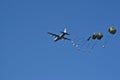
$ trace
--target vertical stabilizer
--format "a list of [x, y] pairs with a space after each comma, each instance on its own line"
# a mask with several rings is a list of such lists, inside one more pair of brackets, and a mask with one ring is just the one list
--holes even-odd
[[67, 32], [66, 27], [63, 32], [60, 32], [67, 35], [69, 35]]
[[64, 33], [67, 33], [66, 28], [64, 29]]

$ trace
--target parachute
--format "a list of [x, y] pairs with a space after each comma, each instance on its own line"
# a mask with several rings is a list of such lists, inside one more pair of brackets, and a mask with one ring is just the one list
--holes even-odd
[[112, 27], [111, 26], [108, 30], [109, 33], [114, 35], [117, 31], [116, 28]]
[[92, 39], [95, 40], [98, 36], [97, 32], [96, 34], [95, 32], [92, 36]]
[[102, 33], [98, 33], [97, 38], [99, 40], [101, 40], [103, 38], [103, 34]]
[[[109, 33], [113, 35], [115, 35], [117, 31], [118, 30], [114, 27], [109, 27], [108, 30]], [[105, 41], [103, 46], [102, 46], [104, 49], [105, 45], [108, 45], [106, 44], [110, 41], [111, 37], [111, 36], [108, 37], [107, 35], [106, 41]]]
[[[100, 33], [94, 33], [86, 40], [89, 41], [91, 37], [92, 40], [101, 40], [103, 38], [103, 34], [99, 32]], [[91, 49], [93, 49], [97, 43], [96, 41], [90, 46], [92, 46]], [[88, 47], [90, 45], [89, 43]]]
[[96, 39], [101, 40], [103, 38], [103, 34], [101, 33], [93, 33], [93, 35], [88, 38], [87, 41], [91, 40], [90, 39], [91, 37], [94, 41]]

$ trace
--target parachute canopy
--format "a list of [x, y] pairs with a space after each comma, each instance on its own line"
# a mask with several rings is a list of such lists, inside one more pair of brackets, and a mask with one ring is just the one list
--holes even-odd
[[103, 38], [103, 34], [102, 33], [98, 33], [97, 35], [97, 39], [100, 40]]
[[116, 32], [117, 31], [116, 28], [112, 27], [111, 27], [108, 29], [109, 33], [110, 33], [114, 35]]
[[103, 38], [103, 34], [101, 33], [95, 33], [92, 35], [92, 39], [96, 40], [95, 39], [101, 40]]
[[99, 34], [95, 33], [92, 35], [92, 39], [96, 39], [98, 35]]

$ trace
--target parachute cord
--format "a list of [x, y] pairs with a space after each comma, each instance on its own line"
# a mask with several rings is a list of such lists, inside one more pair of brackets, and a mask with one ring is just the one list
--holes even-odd
[[83, 44], [77, 44], [81, 47], [85, 47], [84, 46], [86, 43], [86, 41], [82, 41], [84, 42], [80, 42]]
[[104, 49], [105, 47], [108, 43], [110, 41], [111, 37], [109, 36], [106, 40], [102, 46]]
[[97, 42], [96, 40], [95, 42], [92, 46], [91, 49], [92, 49], [96, 46]]

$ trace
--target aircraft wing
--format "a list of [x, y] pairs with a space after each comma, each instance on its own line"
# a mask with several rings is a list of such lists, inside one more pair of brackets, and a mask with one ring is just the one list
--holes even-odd
[[67, 40], [71, 40], [71, 39], [63, 37], [63, 39]]
[[49, 32], [47, 33], [55, 37], [59, 37], [60, 36]]

